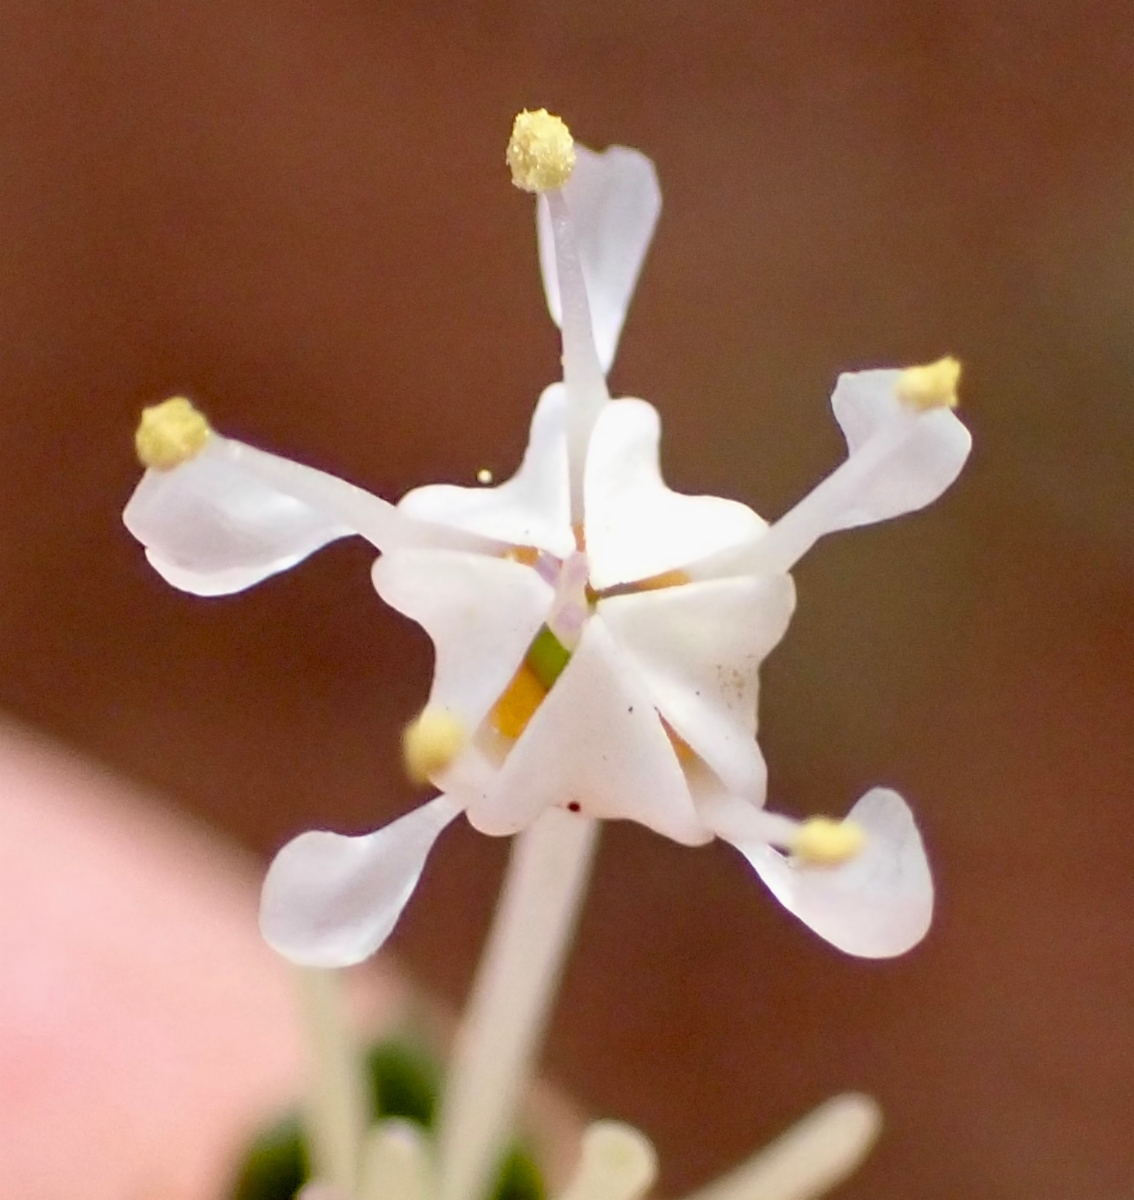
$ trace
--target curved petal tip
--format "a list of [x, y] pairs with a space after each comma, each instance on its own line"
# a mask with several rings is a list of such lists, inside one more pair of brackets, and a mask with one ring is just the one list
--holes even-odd
[[839, 867], [801, 867], [768, 845], [738, 846], [779, 901], [820, 936], [848, 954], [867, 958], [886, 958], [902, 954], [924, 939], [932, 918], [934, 890], [922, 839], [906, 801], [891, 789], [875, 788], [862, 797], [847, 814], [866, 833], [866, 847], [853, 860]]
[[271, 865], [263, 885], [259, 925], [266, 941], [286, 958], [300, 965], [326, 968], [351, 966], [369, 957], [386, 941], [416, 886], [436, 838], [461, 810], [459, 806], [444, 794], [373, 833], [356, 838], [318, 830], [301, 834], [282, 848]]

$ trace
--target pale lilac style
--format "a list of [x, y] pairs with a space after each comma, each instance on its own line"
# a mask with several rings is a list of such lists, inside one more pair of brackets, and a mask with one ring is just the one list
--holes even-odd
[[[773, 526], [737, 501], [673, 493], [659, 476], [659, 414], [642, 399], [609, 399], [605, 380], [661, 204], [651, 161], [623, 146], [598, 154], [579, 147], [577, 167], [567, 184], [537, 200], [540, 261], [551, 315], [562, 328], [564, 379], [545, 390], [535, 409], [527, 452], [515, 476], [496, 487], [429, 486], [410, 492], [396, 507], [332, 477], [211, 433], [201, 452], [171, 469], [146, 471], [124, 516], [154, 567], [174, 586], [203, 596], [235, 592], [292, 566], [331, 540], [359, 533], [381, 552], [372, 575], [381, 598], [422, 625], [436, 646], [435, 672], [427, 712], [444, 713], [468, 733], [462, 750], [432, 775], [442, 794], [367, 837], [308, 832], [282, 848], [265, 881], [261, 924], [270, 943], [297, 962], [328, 967], [358, 962], [383, 944], [412, 892], [436, 837], [460, 813], [487, 835], [513, 835], [554, 805], [590, 818], [630, 818], [689, 846], [721, 837], [736, 846], [782, 903], [829, 942], [850, 953], [874, 958], [901, 953], [924, 936], [932, 908], [932, 885], [920, 837], [905, 802], [892, 790], [872, 789], [847, 814], [865, 836], [861, 851], [834, 865], [816, 865], [798, 850], [799, 823], [765, 810], [766, 769], [755, 739], [758, 667], [786, 630], [796, 600], [790, 568], [822, 534], [911, 512], [935, 500], [956, 478], [969, 452], [970, 436], [947, 406], [921, 407], [902, 400], [898, 369], [840, 375], [831, 403], [848, 445], [847, 460]], [[506, 736], [496, 713], [538, 637], [549, 635], [567, 660], [517, 736]]]

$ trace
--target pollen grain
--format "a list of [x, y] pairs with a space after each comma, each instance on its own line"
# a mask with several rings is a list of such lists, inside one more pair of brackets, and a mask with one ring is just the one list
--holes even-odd
[[173, 397], [144, 409], [135, 434], [135, 447], [138, 458], [142, 465], [155, 470], [168, 471], [195, 457], [201, 452], [211, 436], [211, 429], [207, 420], [186, 397]]
[[427, 708], [403, 730], [402, 746], [404, 763], [407, 774], [412, 781], [419, 784], [427, 783], [454, 760], [464, 747], [468, 739], [468, 733], [463, 723], [452, 713], [440, 708]]
[[513, 184], [524, 191], [538, 193], [561, 188], [568, 180], [575, 166], [576, 158], [572, 136], [564, 121], [542, 109], [532, 111], [524, 110], [516, 116], [506, 154], [506, 161], [511, 170]]
[[860, 853], [866, 843], [866, 834], [860, 826], [851, 821], [839, 821], [824, 817], [815, 817], [806, 821], [799, 829], [789, 848], [793, 856], [802, 865], [820, 867], [836, 867], [850, 861]]
[[935, 408], [955, 408], [958, 404], [957, 389], [961, 373], [961, 364], [954, 356], [946, 356], [933, 363], [906, 368], [899, 376], [896, 386], [897, 397], [905, 405], [919, 411], [928, 411]]

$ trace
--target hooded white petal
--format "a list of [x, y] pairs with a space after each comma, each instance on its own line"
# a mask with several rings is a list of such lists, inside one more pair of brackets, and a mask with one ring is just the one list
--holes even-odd
[[[638, 151], [615, 145], [600, 154], [576, 144], [576, 167], [562, 191], [573, 221], [592, 320], [595, 345], [603, 372], [610, 371], [629, 303], [660, 213], [661, 195], [653, 163]], [[537, 205], [537, 227], [541, 270], [549, 311], [558, 326], [562, 315], [552, 224], [546, 198], [541, 196]]]
[[203, 596], [237, 592], [290, 567], [330, 541], [357, 533], [382, 551], [400, 546], [437, 546], [497, 553], [505, 547], [491, 538], [407, 517], [390, 503], [336, 477], [213, 433], [200, 454], [170, 470], [147, 470], [122, 514], [128, 529], [142, 542], [152, 565], [174, 586]]
[[848, 444], [848, 459], [764, 533], [724, 552], [709, 552], [690, 569], [698, 579], [744, 571], [773, 572], [789, 571], [820, 537], [831, 532], [886, 520], [922, 508], [938, 498], [957, 478], [971, 449], [971, 435], [950, 409], [941, 407], [921, 411], [899, 402], [895, 389], [903, 372], [895, 370], [876, 370], [840, 375], [831, 402]]
[[469, 822], [483, 832], [496, 835], [511, 834], [531, 823], [546, 808], [576, 803], [587, 817], [632, 819], [678, 841], [693, 845], [709, 839], [697, 817], [683, 772], [649, 696], [619, 652], [601, 617], [595, 615], [587, 622], [571, 660], [511, 750], [490, 789], [468, 807]]
[[562, 383], [549, 386], [540, 397], [532, 419], [529, 441], [521, 466], [512, 478], [495, 487], [466, 488], [453, 485], [432, 485], [412, 490], [399, 501], [398, 510], [409, 516], [463, 530], [514, 545], [538, 547], [562, 558], [575, 549], [570, 519], [565, 425], [567, 393]]
[[640, 399], [622, 399], [606, 405], [594, 427], [586, 467], [586, 546], [592, 587], [599, 589], [660, 574], [743, 541], [758, 538], [767, 527], [760, 517], [741, 503], [713, 496], [688, 496], [670, 490], [662, 480], [659, 464], [660, 421], [655, 408]]
[[898, 370], [873, 370], [839, 375], [831, 405], [849, 446], [848, 462], [829, 479], [833, 483], [842, 471], [846, 476], [839, 488], [844, 509], [831, 528], [845, 528], [884, 520], [922, 508], [935, 500], [956, 480], [971, 450], [971, 434], [950, 409], [941, 406], [924, 412], [912, 409], [898, 400], [896, 389], [902, 372]]
[[933, 885], [921, 837], [906, 802], [893, 790], [876, 788], [864, 795], [847, 815], [866, 832], [867, 844], [855, 859], [839, 867], [798, 866], [766, 844], [729, 838], [751, 863], [780, 902], [819, 935], [848, 954], [876, 959], [900, 955], [917, 944], [928, 930], [933, 910]]
[[849, 454], [855, 453], [881, 428], [902, 414], [902, 406], [896, 391], [902, 373], [900, 369], [883, 368], [839, 373], [831, 399], [832, 410], [846, 440]]
[[419, 880], [426, 859], [437, 837], [461, 810], [451, 798], [441, 795], [370, 835], [351, 837], [323, 831], [305, 832], [284, 846], [271, 864], [261, 892], [260, 929], [268, 943], [293, 962], [312, 967], [344, 967], [358, 963], [374, 953], [387, 939]]
[[170, 471], [147, 470], [122, 514], [127, 528], [146, 548], [147, 557], [156, 570], [174, 586], [199, 595], [217, 595], [240, 591], [271, 575], [287, 569], [327, 543], [356, 532], [345, 520], [263, 481], [231, 453], [233, 444], [214, 435], [201, 454]]
[[972, 444], [969, 432], [950, 410], [938, 409], [923, 413], [901, 412], [851, 453], [847, 460], [772, 527], [765, 547], [756, 546], [756, 552], [765, 554], [782, 544], [791, 546], [790, 566], [824, 534], [887, 520], [921, 508], [936, 500], [958, 477]]
[[387, 603], [422, 626], [435, 644], [435, 668], [429, 703], [459, 716], [471, 732], [476, 729], [509, 684], [551, 608], [555, 591], [531, 568], [509, 560], [455, 551], [433, 550], [401, 550], [386, 554], [373, 565], [373, 580], [378, 593]]
[[601, 601], [598, 610], [618, 642], [619, 649], [640, 676], [657, 708], [682, 739], [707, 762], [729, 791], [762, 803], [767, 773], [756, 742], [758, 669], [764, 658], [783, 636], [794, 608], [795, 592], [789, 575], [761, 577], [737, 577], [617, 596]]

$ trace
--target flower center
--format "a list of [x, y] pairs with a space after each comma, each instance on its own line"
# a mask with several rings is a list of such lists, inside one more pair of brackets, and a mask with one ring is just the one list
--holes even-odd
[[568, 663], [571, 653], [559, 640], [548, 625], [544, 625], [537, 634], [517, 672], [492, 711], [491, 720], [497, 731], [507, 738], [515, 740], [521, 735], [534, 714]]
[[[520, 736], [540, 705], [565, 669], [582, 634], [583, 627], [601, 599], [677, 586], [690, 582], [690, 577], [684, 572], [674, 569], [655, 576], [597, 591], [590, 586], [585, 553], [581, 549], [556, 565], [556, 560], [530, 547], [519, 547], [508, 553], [508, 557], [532, 568], [555, 587], [555, 596], [547, 621], [535, 636], [520, 666], [490, 714], [490, 720], [495, 729], [506, 738], [514, 740]], [[689, 761], [694, 754], [684, 741], [663, 721], [668, 735], [681, 761]]]
[[530, 566], [555, 586], [555, 594], [547, 621], [534, 638], [519, 668], [491, 714], [491, 720], [498, 732], [511, 739], [518, 738], [543, 700], [566, 667], [587, 618], [594, 609], [587, 582], [587, 566], [585, 554], [576, 552], [560, 563], [552, 576], [548, 566], [555, 561], [538, 554], [533, 562], [521, 547], [509, 556]]

